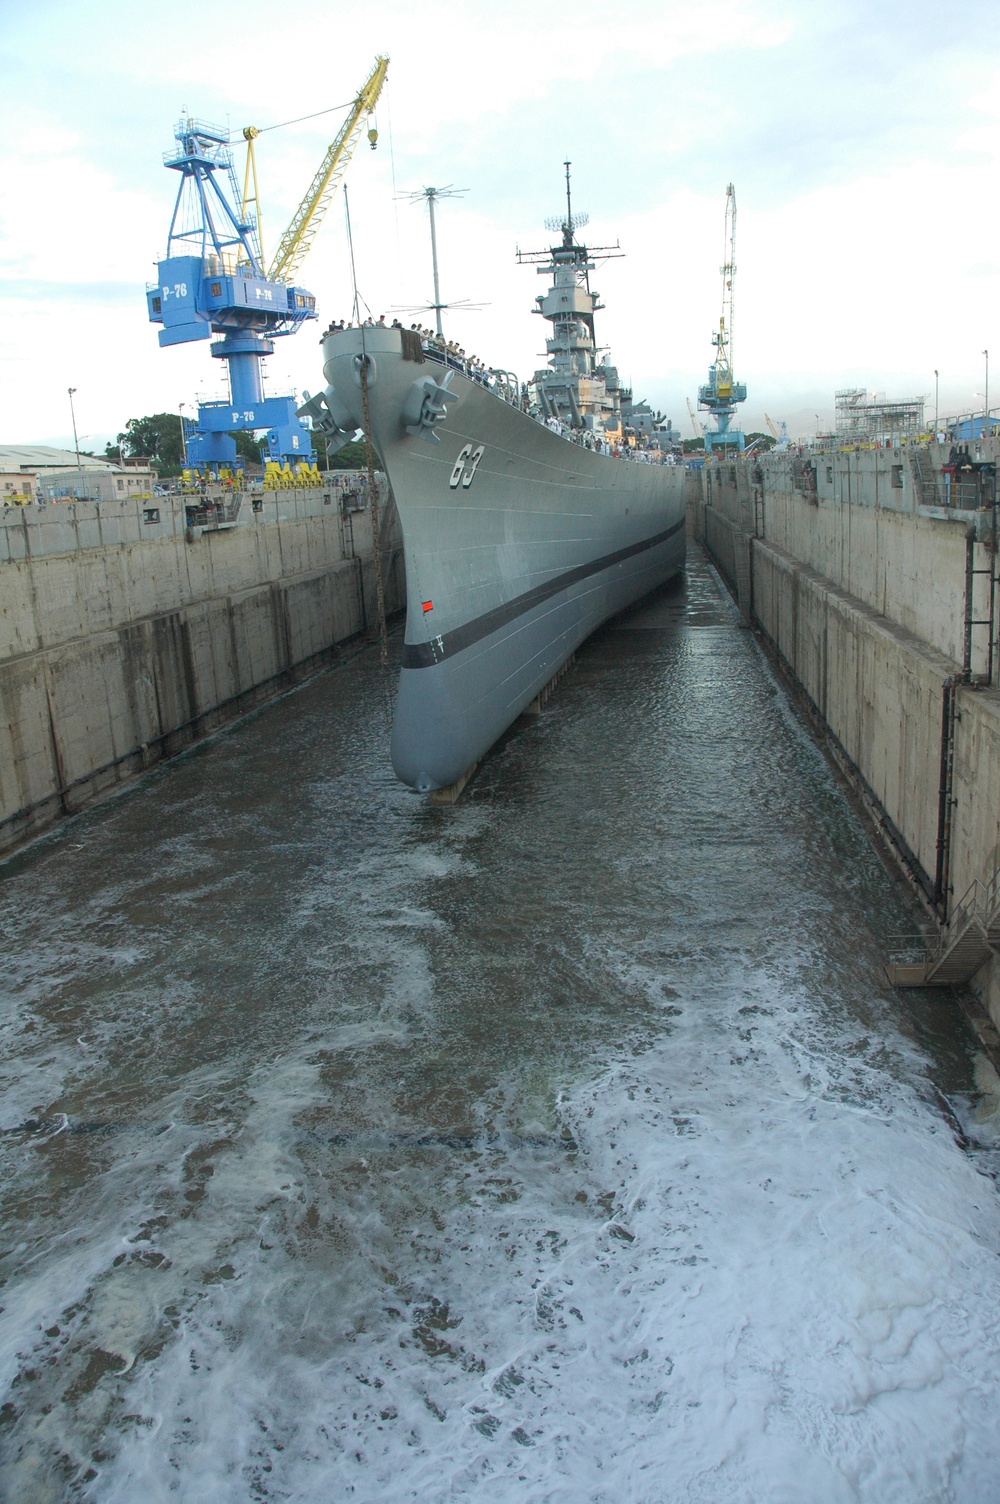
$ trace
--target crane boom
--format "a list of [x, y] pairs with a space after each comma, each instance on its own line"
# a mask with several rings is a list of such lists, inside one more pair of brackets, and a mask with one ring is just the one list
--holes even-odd
[[[241, 213], [241, 218], [244, 223], [255, 222], [257, 243], [262, 268], [265, 263], [263, 241], [262, 221], [254, 145], [254, 141], [259, 133], [258, 127], [253, 126], [244, 127], [243, 133], [247, 146]], [[253, 205], [252, 217], [249, 211]]]
[[720, 319], [719, 334], [715, 341], [717, 348], [717, 392], [720, 397], [729, 397], [732, 391], [733, 381], [734, 282], [735, 278], [736, 200], [734, 185], [730, 183], [727, 188], [725, 234], [725, 261], [720, 269], [722, 276], [722, 313]]
[[747, 387], [734, 379], [733, 348], [736, 217], [736, 198], [734, 184], [728, 184], [726, 197], [724, 261], [720, 269], [722, 277], [722, 309], [717, 331], [712, 336], [715, 358], [709, 370], [709, 381], [698, 390], [699, 407], [709, 412], [715, 419], [715, 426], [705, 430], [706, 448], [734, 446], [741, 451], [744, 447], [744, 434], [729, 427], [737, 405], [746, 399]]
[[696, 415], [691, 403], [690, 399], [687, 399], [687, 405], [692, 424], [696, 437], [703, 437], [704, 432], [703, 427]]
[[386, 76], [389, 58], [378, 55], [374, 68], [359, 93], [343, 126], [330, 146], [305, 195], [282, 238], [268, 273], [269, 279], [290, 283], [321, 224], [324, 214], [350, 160], [362, 127], [363, 118], [374, 111]]

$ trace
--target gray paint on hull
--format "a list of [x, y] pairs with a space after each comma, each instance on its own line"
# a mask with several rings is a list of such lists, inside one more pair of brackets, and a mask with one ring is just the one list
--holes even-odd
[[567, 660], [603, 621], [634, 602], [684, 567], [684, 535], [676, 535], [643, 556], [611, 566], [601, 574], [566, 589], [465, 650], [430, 667], [401, 669], [390, 748], [394, 770], [402, 781], [423, 792], [450, 785], [479, 761]]
[[655, 548], [675, 535], [683, 525], [683, 520], [653, 537], [565, 572], [511, 600], [507, 601], [428, 643], [408, 643], [404, 645], [402, 662], [404, 668], [422, 668], [429, 667], [469, 647], [530, 610], [536, 605], [562, 593], [575, 583], [601, 574], [616, 564], [645, 553], [651, 554]]
[[[459, 372], [450, 381], [459, 398], [436, 427], [437, 445], [407, 434], [403, 413], [417, 380], [445, 375], [441, 365], [403, 360], [399, 330], [365, 328], [372, 437], [393, 488], [403, 533], [408, 601], [406, 656], [428, 666], [402, 669], [392, 735], [393, 766], [401, 780], [425, 790], [450, 785], [481, 757], [594, 628], [683, 567], [684, 469], [617, 460], [596, 453], [558, 436]], [[357, 423], [362, 426], [357, 360], [362, 348], [361, 330], [338, 332], [324, 340], [324, 371], [329, 385]], [[465, 445], [484, 449], [469, 485], [450, 483]], [[481, 636], [471, 626], [492, 627]]]

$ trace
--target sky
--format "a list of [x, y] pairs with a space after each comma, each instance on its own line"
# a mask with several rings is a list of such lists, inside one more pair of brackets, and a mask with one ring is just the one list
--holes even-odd
[[[374, 153], [363, 139], [347, 172], [359, 294], [375, 315], [427, 305], [433, 293], [426, 209], [405, 195], [430, 184], [467, 190], [439, 206], [438, 228], [442, 296], [476, 306], [446, 314], [446, 333], [491, 364], [528, 376], [539, 365], [544, 331], [530, 309], [543, 284], [515, 255], [548, 244], [544, 220], [563, 209], [563, 159], [572, 159], [574, 208], [589, 213], [588, 243], [622, 248], [591, 277], [605, 304], [596, 331], [635, 390], [691, 434], [686, 404], [706, 378], [719, 317], [727, 184], [738, 198], [733, 365], [750, 392], [740, 416], [748, 432], [784, 419], [795, 437], [832, 427], [835, 389], [860, 386], [896, 398], [924, 397], [943, 414], [983, 410], [989, 350], [996, 350], [989, 406], [1000, 405], [998, 190], [1000, 183], [1000, 45], [994, 0], [837, 0], [717, 0], [709, 7], [673, 0], [546, 7], [524, 1], [453, 0], [445, 7], [380, 0], [349, 6], [341, 0], [243, 0], [239, 8], [140, 7], [117, 0], [0, 0], [0, 64], [9, 88], [0, 218], [0, 443], [72, 443], [68, 389], [72, 385], [81, 447], [100, 450], [131, 418], [225, 395], [225, 374], [203, 343], [160, 350], [143, 294], [164, 251], [178, 177], [161, 165], [182, 110], [232, 128], [241, 175], [243, 125], [277, 125], [351, 100], [381, 52], [391, 58]], [[336, 197], [297, 279], [316, 294], [319, 322], [280, 342], [268, 365], [268, 394], [321, 388], [318, 335], [330, 318], [350, 316], [353, 297], [342, 194]], [[275, 247], [343, 117], [334, 113], [262, 134], [257, 143], [265, 249]]]

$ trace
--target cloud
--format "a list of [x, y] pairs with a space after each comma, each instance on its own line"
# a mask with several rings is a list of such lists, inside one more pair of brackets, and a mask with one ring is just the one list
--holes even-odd
[[8, 300], [12, 303], [22, 302], [31, 306], [46, 303], [119, 305], [133, 306], [144, 296], [144, 285], [130, 282], [102, 281], [91, 282], [69, 281], [46, 281], [29, 278], [0, 278], [0, 300]]

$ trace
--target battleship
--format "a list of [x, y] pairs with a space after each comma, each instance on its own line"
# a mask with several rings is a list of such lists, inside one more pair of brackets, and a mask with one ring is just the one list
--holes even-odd
[[333, 448], [366, 429], [392, 487], [402, 532], [408, 606], [391, 741], [392, 764], [399, 779], [424, 793], [449, 787], [467, 775], [597, 627], [681, 570], [685, 555], [684, 469], [667, 443], [656, 448], [656, 435], [637, 444], [628, 424], [631, 395], [595, 339], [594, 316], [602, 306], [589, 281], [600, 251], [578, 242], [567, 165], [565, 215], [547, 224], [562, 240], [545, 251], [517, 254], [551, 280], [534, 309], [551, 327], [546, 342], [548, 365], [522, 386], [512, 374], [473, 363], [439, 335], [419, 329], [376, 323], [331, 327], [322, 340], [326, 389], [300, 408]]

